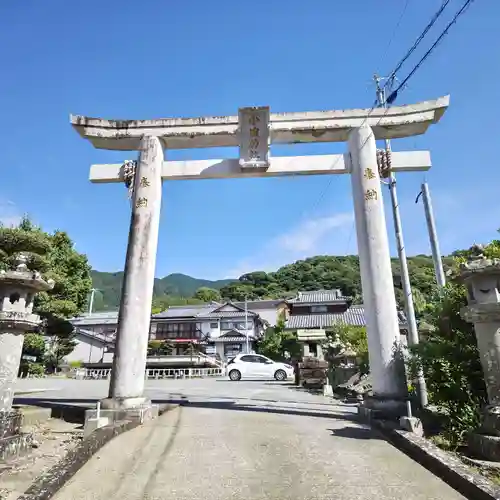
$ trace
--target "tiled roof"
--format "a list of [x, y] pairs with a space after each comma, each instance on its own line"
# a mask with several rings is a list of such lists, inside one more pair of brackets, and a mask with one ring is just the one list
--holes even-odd
[[[253, 300], [247, 302], [247, 306], [249, 310], [254, 309], [265, 309], [270, 308], [268, 309], [274, 308], [286, 301], [283, 299], [275, 299], [271, 300]], [[233, 304], [238, 307], [245, 308], [245, 302], [234, 302]]]
[[[211, 340], [214, 342], [223, 342], [221, 343], [230, 342], [239, 342], [246, 341], [245, 337], [236, 336], [234, 337], [221, 337]], [[249, 336], [249, 341], [253, 341], [254, 339], [253, 337]]]
[[[223, 305], [216, 303], [211, 304], [181, 306], [171, 307], [165, 311], [152, 316], [153, 319], [187, 318], [200, 319], [205, 319], [229, 317], [245, 317], [245, 310], [218, 311]], [[254, 316], [257, 314], [249, 310], [248, 311], [248, 316]]]
[[[354, 305], [346, 311], [342, 313], [315, 314], [307, 315], [291, 315], [286, 324], [286, 329], [319, 328], [324, 328], [332, 326], [335, 324], [344, 324], [356, 326], [365, 326], [366, 322], [364, 308], [362, 305]], [[398, 319], [400, 326], [404, 326], [407, 323], [404, 314], [398, 313]]]
[[[211, 341], [216, 342], [237, 342], [246, 341], [246, 335], [233, 329], [220, 336], [215, 338], [211, 339]], [[252, 342], [255, 338], [254, 336], [249, 334], [248, 339]]]
[[[206, 313], [206, 317], [211, 318], [234, 317], [245, 317], [245, 311], [222, 311], [220, 312], [211, 312], [207, 314]], [[248, 316], [254, 316], [257, 314], [249, 310], [247, 311]]]
[[178, 306], [170, 307], [166, 310], [152, 316], [152, 318], [173, 318], [192, 317], [203, 316], [209, 314], [214, 308], [219, 307], [219, 305], [204, 304], [200, 305], [194, 305]]
[[70, 323], [74, 325], [98, 325], [113, 324], [117, 324], [118, 320], [118, 312], [114, 311], [115, 312], [105, 312], [89, 314], [84, 314], [80, 316], [71, 319]]
[[89, 330], [83, 329], [79, 327], [75, 327], [75, 332], [77, 335], [81, 335], [88, 338], [91, 338], [105, 345], [109, 344], [113, 344], [115, 340], [115, 335], [105, 335], [94, 332]]
[[343, 296], [341, 290], [337, 289], [332, 290], [326, 290], [308, 291], [298, 292], [298, 296], [295, 298], [288, 301], [291, 303], [319, 303], [339, 301], [345, 301], [348, 297]]

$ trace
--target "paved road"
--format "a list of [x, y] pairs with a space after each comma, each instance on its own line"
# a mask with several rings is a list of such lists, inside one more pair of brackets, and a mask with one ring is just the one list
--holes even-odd
[[[179, 500], [259, 500], [263, 499], [296, 500], [308, 499], [367, 500], [454, 500], [464, 498], [425, 469], [414, 462], [371, 431], [353, 421], [354, 408], [297, 390], [293, 386], [274, 382], [230, 382], [214, 380], [184, 380], [176, 381], [148, 382], [148, 394], [156, 400], [183, 399], [186, 405], [164, 415], [156, 420], [116, 438], [91, 459], [56, 496], [53, 500], [114, 500], [154, 500], [175, 498]], [[91, 399], [106, 396], [106, 383], [89, 381], [60, 381], [58, 387], [43, 393], [43, 397], [64, 399], [71, 395]], [[33, 381], [38, 389], [51, 387], [47, 381]]]
[[[166, 401], [184, 401], [188, 400], [194, 404], [207, 404], [211, 403], [230, 404], [235, 401], [242, 402], [246, 401], [251, 404], [273, 404], [284, 402], [299, 404], [304, 403], [315, 404], [316, 410], [330, 411], [331, 406], [327, 400], [297, 389], [292, 383], [281, 383], [273, 380], [267, 381], [258, 380], [252, 381], [232, 382], [225, 378], [206, 378], [208, 379], [160, 380], [147, 380], [145, 394], [154, 401], [159, 402]], [[63, 403], [80, 404], [88, 406], [95, 406], [95, 402], [107, 396], [108, 386], [108, 381], [77, 380], [50, 378], [43, 379], [19, 379], [15, 389], [17, 394], [16, 399], [27, 400], [46, 400], [59, 401]]]

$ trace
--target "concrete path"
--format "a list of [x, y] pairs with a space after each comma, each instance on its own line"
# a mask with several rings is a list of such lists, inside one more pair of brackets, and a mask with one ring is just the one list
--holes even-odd
[[[276, 399], [260, 397], [256, 386], [253, 396], [242, 400], [236, 396], [233, 401], [195, 400], [141, 427], [117, 437], [92, 458], [54, 498], [54, 500], [158, 500], [162, 499], [191, 500], [301, 500], [305, 499], [368, 500], [449, 500], [464, 499], [458, 493], [375, 434], [352, 420], [352, 408], [328, 402], [323, 398], [301, 393], [298, 402], [289, 402], [291, 391], [284, 387], [271, 390]], [[330, 417], [313, 415], [319, 413], [323, 415], [325, 407]]]

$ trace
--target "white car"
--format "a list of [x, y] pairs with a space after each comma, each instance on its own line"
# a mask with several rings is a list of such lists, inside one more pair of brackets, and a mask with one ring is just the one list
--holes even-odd
[[263, 378], [270, 379], [274, 378], [278, 381], [282, 381], [294, 376], [294, 368], [290, 365], [283, 363], [275, 362], [264, 356], [255, 354], [239, 354], [228, 362], [227, 369], [227, 373], [230, 380], [237, 381], [243, 378]]

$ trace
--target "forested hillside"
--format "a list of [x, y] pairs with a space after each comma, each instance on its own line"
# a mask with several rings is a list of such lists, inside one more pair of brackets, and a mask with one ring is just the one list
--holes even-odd
[[[214, 281], [194, 278], [183, 274], [172, 274], [160, 279], [155, 279], [154, 292], [154, 297], [192, 297], [199, 288], [204, 287], [212, 288], [217, 290], [234, 280], [229, 279]], [[94, 306], [94, 310], [117, 310], [119, 305], [121, 288], [123, 280], [123, 272], [112, 273], [95, 271], [93, 269], [92, 274], [93, 287], [99, 290], [95, 293]]]
[[[254, 272], [243, 275], [236, 281], [222, 287], [220, 291], [222, 296], [231, 300], [244, 300], [246, 295], [249, 299], [262, 298], [278, 298], [292, 296], [299, 290], [308, 290], [340, 288], [344, 294], [354, 297], [355, 302], [361, 302], [361, 283], [359, 267], [359, 261], [357, 256], [316, 256], [287, 265], [272, 273]], [[409, 258], [409, 271], [416, 305], [425, 302], [432, 294], [436, 286], [432, 258], [423, 254]], [[400, 267], [398, 259], [393, 259], [392, 264], [396, 296], [401, 306], [403, 303], [403, 297], [401, 288]], [[451, 265], [452, 258], [447, 256], [444, 260], [445, 266]]]
[[[192, 298], [200, 287], [219, 290], [223, 299], [240, 301], [245, 299], [268, 298], [284, 298], [294, 296], [298, 290], [307, 290], [340, 288], [345, 294], [353, 297], [356, 302], [361, 302], [361, 286], [358, 256], [316, 256], [284, 266], [275, 272], [256, 271], [242, 276], [236, 280], [225, 280], [213, 281], [193, 278], [183, 274], [172, 274], [164, 278], [155, 280], [154, 294], [156, 307], [164, 308], [169, 305], [200, 301]], [[427, 300], [434, 290], [435, 282], [432, 258], [423, 254], [409, 258], [409, 269], [416, 305]], [[94, 310], [117, 310], [119, 303], [123, 273], [109, 273], [92, 271], [93, 286], [101, 291], [95, 293]], [[394, 258], [392, 262], [397, 301], [402, 305], [402, 296], [399, 261]], [[451, 256], [444, 259], [445, 265], [451, 264]]]

